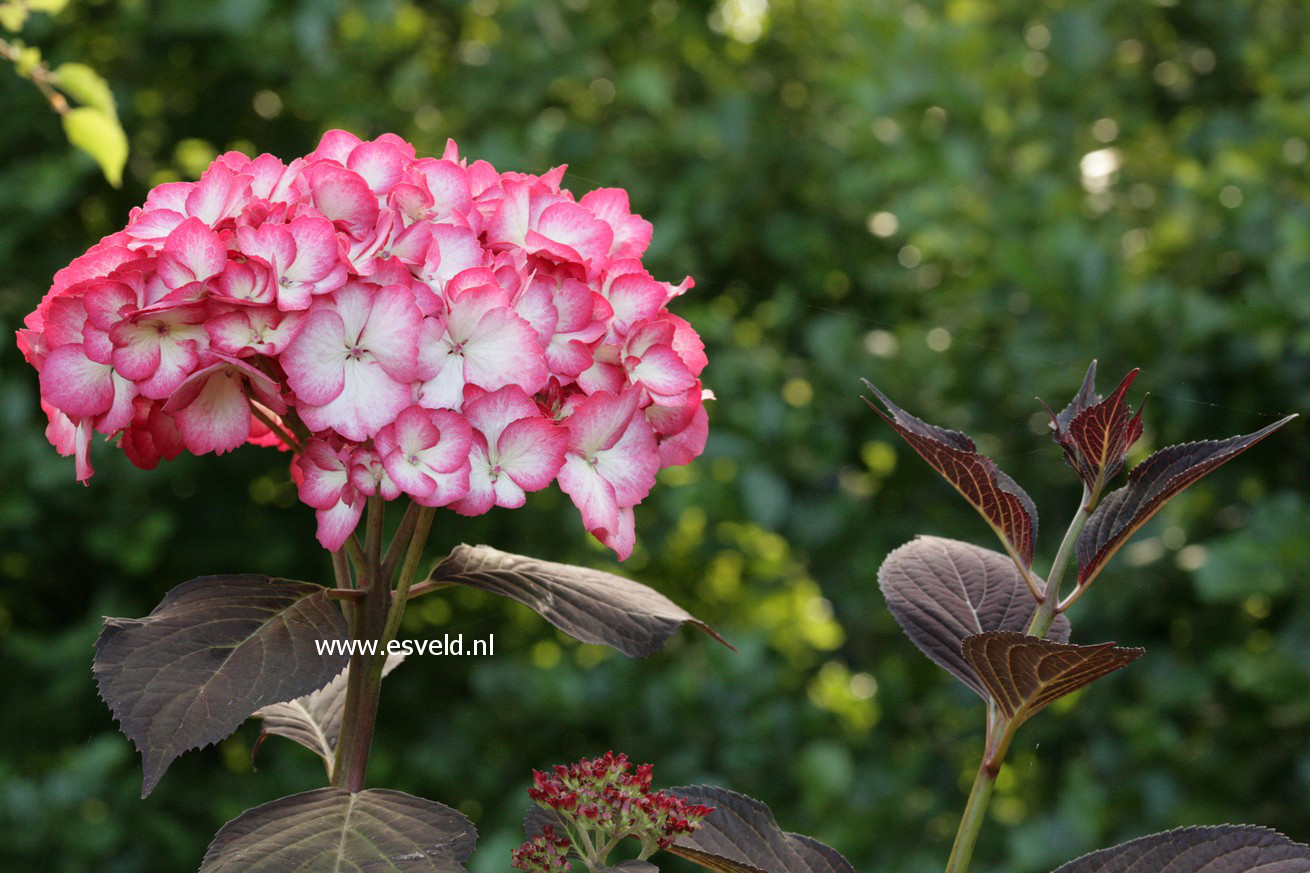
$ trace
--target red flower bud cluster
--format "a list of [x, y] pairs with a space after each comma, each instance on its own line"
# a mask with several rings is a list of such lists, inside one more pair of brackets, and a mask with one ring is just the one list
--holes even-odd
[[677, 836], [693, 832], [713, 809], [664, 792], [651, 790], [653, 767], [649, 763], [633, 767], [626, 755], [609, 752], [592, 760], [583, 759], [571, 766], [557, 765], [549, 772], [534, 771], [534, 787], [528, 790], [531, 798], [541, 806], [559, 814], [565, 821], [583, 828], [602, 832], [610, 837], [637, 837], [650, 848], [667, 848]]
[[567, 837], [557, 835], [552, 825], [546, 825], [542, 833], [513, 851], [511, 866], [529, 873], [568, 873], [570, 867], [566, 859], [571, 842]]

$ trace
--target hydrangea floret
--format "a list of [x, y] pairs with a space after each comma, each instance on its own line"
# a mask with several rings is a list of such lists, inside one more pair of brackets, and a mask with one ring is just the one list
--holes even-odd
[[418, 156], [413, 146], [390, 133], [368, 142], [340, 130], [327, 132], [313, 153], [286, 163], [271, 155], [221, 154], [196, 182], [165, 183], [152, 190], [127, 223], [62, 270], [17, 337], [25, 357], [38, 371], [48, 437], [61, 453], [74, 456], [79, 481], [93, 475], [89, 448], [94, 433], [113, 439], [135, 465], [148, 469], [181, 453], [224, 453], [247, 443], [289, 450], [300, 498], [317, 512], [319, 541], [336, 552], [356, 527], [367, 497], [408, 498], [470, 516], [523, 505], [527, 494], [557, 482], [578, 507], [586, 529], [623, 558], [634, 546], [633, 508], [648, 494], [659, 468], [687, 463], [702, 451], [708, 431], [700, 375], [707, 361], [697, 332], [666, 307], [694, 284], [656, 281], [642, 264], [653, 227], [630, 209], [626, 190], [602, 187], [577, 198], [562, 186], [564, 166], [540, 175], [496, 171], [487, 161], [466, 161], [451, 141], [440, 158]]
[[554, 826], [549, 824], [544, 826], [542, 833], [534, 837], [512, 852], [511, 866], [532, 873], [569, 873], [571, 866], [567, 859], [572, 843], [570, 839], [557, 833]]
[[652, 791], [653, 765], [645, 764], [633, 766], [626, 755], [609, 752], [595, 759], [582, 759], [573, 765], [556, 765], [548, 772], [534, 771], [529, 796], [543, 809], [557, 817], [565, 833], [548, 824], [514, 853], [514, 867], [534, 873], [554, 873], [570, 869], [566, 860], [571, 846], [581, 856], [589, 869], [596, 869], [625, 838], [636, 838], [641, 844], [639, 859], [644, 861], [658, 850], [668, 848], [678, 836], [694, 832], [713, 808], [692, 802], [664, 791]]

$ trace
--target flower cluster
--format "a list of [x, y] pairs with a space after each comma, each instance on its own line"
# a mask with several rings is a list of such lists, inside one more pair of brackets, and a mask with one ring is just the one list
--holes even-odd
[[367, 143], [344, 131], [330, 131], [312, 154], [285, 164], [272, 155], [223, 154], [197, 181], [156, 186], [123, 230], [107, 237], [56, 275], [53, 286], [19, 332], [20, 349], [38, 370], [48, 437], [61, 453], [75, 456], [78, 480], [90, 478], [89, 444], [94, 432], [115, 438], [133, 463], [147, 469], [184, 451], [225, 453], [247, 442], [292, 450], [300, 498], [318, 512], [320, 542], [334, 551], [351, 535], [367, 496], [399, 497], [472, 515], [525, 503], [525, 494], [557, 481], [578, 506], [587, 529], [625, 558], [634, 546], [633, 507], [647, 495], [660, 467], [687, 463], [702, 451], [708, 430], [699, 377], [706, 360], [698, 334], [665, 306], [693, 285], [658, 282], [641, 265], [652, 225], [631, 212], [625, 190], [599, 188], [578, 199], [561, 187], [563, 166], [541, 176], [497, 171], [485, 161], [466, 162], [450, 142], [442, 158], [417, 157], [413, 146], [391, 134]]
[[[694, 832], [713, 809], [664, 792], [651, 790], [653, 767], [647, 763], [633, 768], [626, 755], [610, 752], [591, 760], [584, 759], [573, 765], [556, 765], [551, 772], [534, 771], [529, 796], [542, 808], [553, 812], [569, 827], [577, 829], [589, 835], [582, 845], [606, 846], [628, 837], [638, 838], [643, 846], [643, 857], [671, 845], [677, 836]], [[520, 851], [543, 852], [545, 845], [530, 841]], [[604, 858], [592, 859], [603, 863]]]
[[553, 825], [548, 824], [543, 828], [543, 832], [513, 851], [511, 866], [532, 873], [567, 873], [572, 869], [567, 860], [568, 852], [572, 843], [567, 837], [557, 834]]

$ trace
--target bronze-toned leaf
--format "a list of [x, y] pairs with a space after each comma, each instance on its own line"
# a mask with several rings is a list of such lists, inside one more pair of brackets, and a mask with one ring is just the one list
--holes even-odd
[[1001, 539], [1010, 553], [1027, 568], [1032, 564], [1038, 521], [1037, 512], [1032, 500], [1016, 482], [1000, 470], [993, 461], [977, 452], [971, 439], [962, 433], [930, 425], [902, 410], [866, 380], [865, 384], [886, 407], [890, 416], [866, 399], [866, 403], [885, 420], [980, 513]]
[[248, 810], [222, 827], [209, 846], [199, 873], [286, 873], [290, 871], [364, 871], [371, 873], [464, 873], [464, 864], [476, 845], [477, 833], [470, 819], [445, 805], [392, 790], [372, 789], [353, 794], [342, 788], [323, 788], [275, 800]]
[[301, 696], [324, 686], [347, 665], [346, 653], [320, 654], [318, 641], [349, 638], [346, 620], [321, 586], [258, 575], [203, 576], [175, 587], [147, 617], [140, 619], [105, 618], [105, 628], [97, 641], [93, 669], [100, 694], [143, 757], [143, 796], [148, 795], [171, 762], [184, 752], [224, 739], [260, 706]]
[[1017, 632], [988, 632], [968, 637], [962, 644], [963, 655], [974, 670], [1007, 720], [1022, 722], [1049, 704], [1134, 661], [1145, 652], [1139, 648], [1119, 647], [1112, 643], [1082, 646], [1031, 637]]
[[533, 609], [553, 625], [581, 642], [607, 645], [630, 657], [645, 657], [659, 650], [673, 633], [686, 623], [696, 627], [728, 646], [717, 632], [653, 589], [617, 575], [594, 569], [533, 559], [484, 546], [460, 545], [434, 568], [426, 581], [432, 583], [459, 584], [513, 599]]
[[1094, 359], [1089, 366], [1079, 390], [1069, 404], [1058, 414], [1053, 413], [1048, 405], [1047, 410], [1052, 419], [1051, 427], [1055, 434], [1056, 443], [1060, 442], [1059, 435], [1068, 431], [1070, 425], [1075, 417], [1084, 410], [1101, 400], [1100, 396], [1095, 389], [1098, 362]]
[[1122, 472], [1128, 450], [1142, 434], [1141, 407], [1134, 416], [1125, 399], [1128, 388], [1139, 373], [1137, 369], [1132, 370], [1109, 397], [1103, 400], [1094, 392], [1095, 365], [1093, 361], [1082, 388], [1072, 403], [1059, 415], [1051, 414], [1053, 437], [1063, 450], [1066, 462], [1074, 469], [1094, 496], [1099, 496], [1104, 484]]
[[835, 850], [810, 838], [780, 830], [768, 805], [742, 794], [713, 786], [690, 786], [670, 789], [668, 793], [715, 808], [692, 834], [678, 837], [668, 851], [688, 859], [707, 869], [721, 873], [855, 873], [853, 866]]
[[[885, 560], [877, 573], [889, 610], [909, 638], [924, 654], [986, 700], [987, 691], [960, 652], [964, 638], [988, 631], [1023, 631], [1038, 607], [1013, 561], [1003, 554], [959, 541], [923, 535], [893, 551]], [[1069, 639], [1070, 627], [1067, 617], [1057, 615], [1047, 637], [1061, 643]]]
[[1259, 826], [1226, 824], [1218, 826], [1181, 828], [1136, 839], [1114, 847], [1094, 852], [1059, 867], [1054, 873], [1310, 873], [1310, 847], [1293, 841], [1278, 832]]
[[1091, 516], [1079, 537], [1076, 546], [1079, 570], [1078, 582], [1080, 586], [1088, 584], [1131, 535], [1156, 513], [1167, 501], [1204, 476], [1256, 444], [1292, 420], [1297, 415], [1290, 415], [1254, 433], [1218, 441], [1196, 442], [1168, 447], [1155, 453], [1132, 469], [1126, 485], [1107, 495]]
[[[324, 762], [330, 780], [344, 709], [347, 684], [348, 670], [343, 670], [324, 687], [290, 701], [271, 704], [259, 708], [251, 715], [262, 720], [260, 737], [252, 753], [252, 761], [264, 739], [272, 735], [285, 737], [315, 752]], [[405, 659], [404, 653], [387, 655], [381, 675], [386, 676]]]

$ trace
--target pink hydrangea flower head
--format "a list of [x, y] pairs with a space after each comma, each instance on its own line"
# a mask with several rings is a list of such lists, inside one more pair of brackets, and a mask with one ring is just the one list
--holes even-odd
[[285, 162], [271, 155], [222, 154], [195, 182], [167, 183], [154, 188], [125, 224], [55, 275], [51, 288], [17, 333], [19, 349], [38, 372], [48, 438], [61, 454], [73, 456], [79, 481], [92, 477], [91, 444], [98, 434], [116, 442], [134, 464], [147, 470], [182, 453], [224, 453], [248, 444], [288, 451], [301, 500], [316, 511], [322, 544], [335, 551], [352, 535], [366, 498], [408, 499], [470, 515], [522, 505], [528, 494], [557, 482], [578, 507], [585, 528], [625, 558], [635, 546], [634, 512], [664, 466], [687, 463], [702, 452], [708, 430], [700, 375], [707, 361], [696, 331], [667, 307], [693, 284], [656, 281], [641, 262], [653, 232], [620, 188], [597, 189], [577, 199], [564, 185], [563, 166], [540, 175], [498, 171], [485, 161], [467, 161], [450, 141], [440, 157], [419, 157], [414, 146], [391, 134], [367, 141], [344, 131], [329, 131], [310, 154]]

